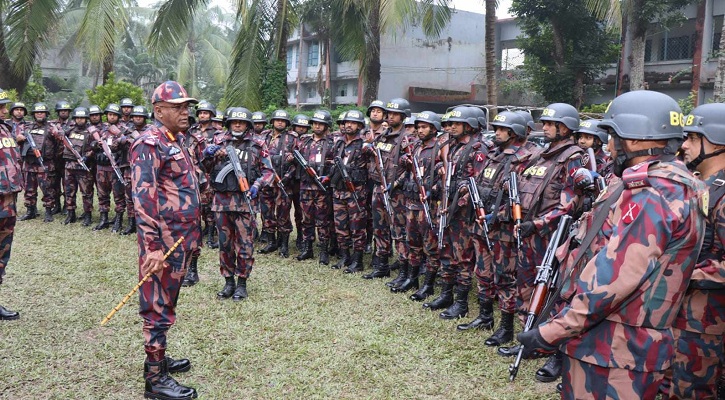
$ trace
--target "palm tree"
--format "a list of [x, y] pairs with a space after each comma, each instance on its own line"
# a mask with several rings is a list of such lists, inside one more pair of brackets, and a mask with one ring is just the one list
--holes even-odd
[[[498, 0], [485, 0], [486, 9], [485, 14], [485, 43], [486, 73], [487, 103], [491, 105], [497, 105], [497, 93], [498, 89], [497, 84], [497, 62], [495, 50], [495, 46], [496, 36], [495, 32], [496, 16], [496, 9], [498, 5]], [[490, 117], [495, 116], [497, 109], [494, 107], [491, 111]]]
[[725, 24], [724, 22], [719, 44], [718, 59], [718, 64], [714, 86], [714, 101], [719, 102], [725, 101], [725, 31]]

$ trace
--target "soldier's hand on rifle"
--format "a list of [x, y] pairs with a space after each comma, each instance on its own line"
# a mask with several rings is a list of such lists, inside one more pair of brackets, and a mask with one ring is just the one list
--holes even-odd
[[469, 193], [469, 188], [467, 184], [459, 184], [458, 191], [460, 195], [465, 195]]
[[292, 163], [294, 159], [294, 157], [292, 153], [288, 153], [285, 158], [286, 162], [288, 163]]
[[327, 185], [329, 183], [330, 179], [328, 176], [320, 176], [320, 181], [323, 185]]
[[468, 203], [470, 196], [468, 192], [468, 190], [466, 190], [466, 193], [458, 198], [457, 204], [459, 207], [463, 207]]
[[526, 238], [531, 236], [536, 232], [536, 228], [534, 222], [530, 221], [526, 221], [521, 224], [519, 229], [520, 233], [520, 238]]
[[143, 275], [148, 273], [157, 274], [163, 270], [166, 264], [164, 260], [164, 253], [161, 249], [148, 253], [144, 262], [141, 267], [141, 271]]
[[431, 192], [429, 191], [425, 191], [420, 197], [421, 202], [427, 202], [428, 198], [430, 198], [431, 194]]
[[477, 221], [479, 224], [483, 224], [484, 220], [485, 220], [486, 223], [490, 225], [492, 223], [494, 215], [493, 213], [488, 213], [490, 214], [487, 214], [483, 217], [479, 217], [478, 216]]
[[258, 193], [258, 186], [254, 185], [252, 185], [249, 190], [250, 195], [251, 199], [255, 199], [257, 197]]
[[403, 154], [399, 159], [399, 164], [408, 170], [412, 170], [413, 163], [409, 155], [407, 154]]
[[205, 157], [213, 157], [220, 149], [221, 151], [221, 146], [217, 145], [211, 145], [207, 147], [206, 148], [203, 153]]
[[16, 137], [16, 141], [18, 142], [22, 142], [26, 140], [26, 137], [22, 134], [18, 134]]
[[546, 353], [554, 353], [559, 347], [550, 344], [544, 340], [539, 331], [538, 327], [525, 332], [522, 332], [517, 335], [517, 339], [524, 349], [522, 354], [523, 358], [529, 358], [537, 352]]

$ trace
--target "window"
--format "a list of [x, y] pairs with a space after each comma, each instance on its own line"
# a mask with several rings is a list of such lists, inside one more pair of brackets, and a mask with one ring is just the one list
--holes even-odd
[[720, 32], [716, 32], [713, 36], [712, 51], [713, 53], [717, 53], [720, 49], [720, 43], [722, 35], [722, 31], [718, 31]]
[[652, 59], [652, 40], [650, 39], [645, 41], [645, 54], [644, 58], [645, 62], [647, 62], [656, 61]]
[[661, 39], [660, 56], [660, 60], [677, 60], [690, 59], [693, 57], [694, 49], [694, 35], [683, 35], [685, 36], [671, 37], [666, 37]]
[[289, 98], [291, 99], [295, 99], [296, 97], [295, 89], [291, 88], [289, 90]]
[[352, 95], [356, 97], [358, 96], [358, 87], [357, 83], [355, 83], [351, 86], [353, 87], [352, 91]]
[[338, 95], [340, 97], [346, 97], [347, 95], [348, 89], [347, 84], [342, 84], [339, 86]]
[[297, 65], [296, 60], [297, 46], [288, 46], [287, 51], [287, 70], [296, 69]]
[[314, 88], [312, 87], [311, 87], [307, 89], [307, 99], [311, 99], [315, 98], [317, 94]]
[[308, 52], [307, 67], [315, 67], [319, 65], [319, 41], [314, 41], [310, 43], [308, 48]]

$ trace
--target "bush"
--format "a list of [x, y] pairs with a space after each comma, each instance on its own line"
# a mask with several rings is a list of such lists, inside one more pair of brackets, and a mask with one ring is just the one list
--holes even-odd
[[142, 88], [124, 81], [116, 81], [114, 73], [110, 73], [106, 82], [104, 85], [100, 85], [93, 89], [86, 91], [90, 104], [94, 104], [100, 106], [102, 110], [110, 103], [118, 103], [123, 98], [127, 97], [132, 99], [135, 105], [144, 105], [147, 103], [144, 98], [145, 97]]

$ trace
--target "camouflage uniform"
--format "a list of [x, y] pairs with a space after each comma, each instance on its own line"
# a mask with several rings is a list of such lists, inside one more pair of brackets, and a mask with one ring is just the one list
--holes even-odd
[[[284, 237], [288, 238], [292, 229], [292, 225], [290, 217], [292, 202], [291, 198], [285, 197], [276, 185], [270, 185], [262, 187], [260, 195], [260, 201], [261, 211], [264, 216], [263, 227], [263, 231], [272, 237], [278, 234], [278, 242], [282, 241], [279, 237]], [[276, 137], [273, 129], [266, 139], [266, 147], [269, 151], [269, 157], [278, 176], [282, 179], [283, 183], [288, 183], [295, 172], [294, 165], [286, 160], [287, 157], [297, 145], [297, 134], [292, 131], [284, 131]]]
[[[128, 160], [124, 163], [126, 166], [121, 168], [124, 178], [127, 183], [125, 187], [126, 207], [127, 214], [129, 219], [133, 218], [135, 222], [135, 208], [133, 202], [131, 178], [131, 155], [129, 151], [128, 156], [129, 156]], [[148, 124], [140, 129], [135, 128], [128, 133], [128, 140], [131, 144], [143, 134], [145, 130], [152, 127], [153, 125]]]
[[[210, 122], [205, 128], [203, 125], [197, 124], [193, 125], [189, 130], [189, 139], [188, 144], [190, 153], [195, 160], [201, 160], [201, 154], [206, 147], [214, 142], [214, 137], [219, 131], [212, 127]], [[207, 174], [202, 178], [200, 174], [201, 185], [201, 194], [202, 220], [208, 228], [215, 226], [215, 218], [214, 213], [211, 209], [211, 205], [214, 197], [214, 192], [209, 182], [210, 178]], [[205, 172], [200, 169], [197, 171], [201, 174]]]
[[25, 186], [24, 203], [26, 208], [31, 207], [35, 208], [37, 203], [37, 192], [39, 185], [43, 192], [42, 200], [43, 206], [47, 209], [52, 209], [58, 194], [54, 192], [51, 184], [55, 178], [56, 172], [56, 155], [58, 152], [58, 147], [63, 145], [58, 143], [56, 137], [60, 134], [55, 125], [45, 122], [41, 123], [33, 122], [26, 125], [23, 136], [32, 135], [36, 145], [41, 153], [47, 172], [41, 167], [39, 162], [32, 150], [28, 141], [24, 141], [20, 153], [22, 156], [24, 164], [23, 171], [25, 179]]
[[[297, 179], [300, 183], [300, 204], [303, 216], [302, 225], [303, 240], [311, 245], [314, 241], [316, 228], [321, 247], [327, 248], [332, 228], [330, 216], [332, 212], [331, 196], [327, 192], [323, 192], [313, 181], [302, 168], [297, 168]], [[317, 173], [319, 177], [329, 176], [332, 171], [334, 141], [328, 134], [318, 140], [314, 135], [306, 136], [299, 143], [299, 151]]]
[[[127, 206], [127, 202], [124, 185], [119, 180], [112, 168], [111, 162], [104, 152], [99, 142], [92, 138], [91, 146], [93, 149], [96, 167], [96, 184], [98, 195], [98, 200], [99, 212], [106, 213], [110, 212], [110, 199], [112, 191], [115, 205], [114, 211], [118, 214], [124, 212]], [[120, 170], [122, 165], [128, 168], [128, 150], [129, 144], [126, 135], [127, 132], [125, 126], [118, 124], [115, 125], [105, 124], [101, 127], [100, 134], [100, 139], [107, 143]], [[111, 133], [111, 126], [121, 131], [117, 134]]]
[[[92, 173], [87, 171], [81, 167], [73, 153], [68, 149], [64, 147], [63, 156], [65, 163], [65, 174], [64, 178], [65, 192], [65, 205], [67, 210], [75, 212], [76, 206], [76, 194], [79, 187], [82, 195], [84, 213], [90, 214], [93, 209], [93, 196], [94, 192], [93, 185], [94, 180]], [[67, 136], [75, 149], [82, 157], [89, 158], [94, 154], [91, 145], [92, 137], [86, 126], [75, 126], [67, 132]]]
[[[10, 257], [14, 231], [16, 220], [16, 205], [17, 193], [23, 189], [23, 182], [20, 167], [17, 161], [20, 157], [16, 141], [11, 132], [10, 127], [6, 124], [0, 121], [0, 165], [4, 167], [4, 172], [0, 176], [0, 284], [2, 284], [5, 273], [5, 269], [9, 261]], [[19, 314], [8, 310], [0, 305], [0, 319], [15, 319], [19, 318]], [[0, 97], [3, 93], [0, 90]]]

